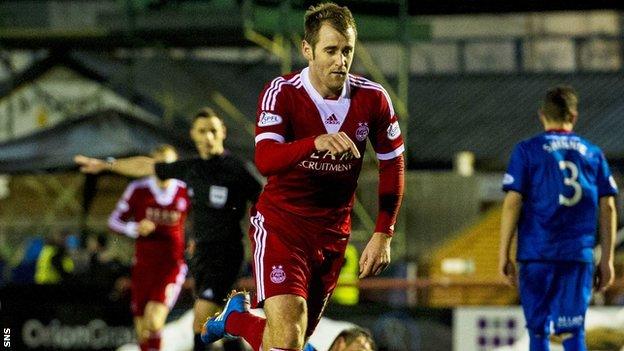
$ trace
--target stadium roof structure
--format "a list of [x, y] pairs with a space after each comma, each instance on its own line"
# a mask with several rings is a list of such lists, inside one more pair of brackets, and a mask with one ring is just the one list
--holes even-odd
[[[108, 49], [122, 47], [144, 47], [148, 46], [175, 47], [244, 46], [254, 45], [248, 36], [249, 28], [265, 35], [302, 33], [301, 19], [306, 8], [321, 1], [315, 0], [132, 0], [71, 1], [35, 0], [31, 1], [5, 0], [0, 5], [0, 44], [6, 48], [73, 48]], [[430, 25], [421, 20], [422, 16], [435, 15], [538, 12], [549, 11], [624, 10], [624, 2], [616, 0], [548, 0], [507, 1], [485, 0], [343, 0], [336, 2], [349, 7], [355, 13], [360, 29], [359, 38], [365, 40], [396, 40], [401, 35], [408, 35], [413, 40], [428, 40], [431, 35]]]
[[[350, 8], [353, 12], [363, 14], [372, 14], [380, 16], [396, 16], [400, 11], [400, 7], [404, 1], [407, 11], [410, 16], [429, 15], [475, 14], [486, 13], [534, 12], [554, 11], [573, 11], [603, 9], [624, 9], [624, 4], [616, 0], [596, 0], [592, 1], [574, 0], [551, 0], [547, 1], [537, 0], [513, 1], [487, 0], [421, 0], [417, 1], [401, 0], [343, 0], [337, 2]], [[318, 3], [318, 1], [310, 0], [292, 0], [291, 2], [306, 7]], [[280, 2], [277, 0], [255, 0], [259, 3]]]
[[157, 118], [164, 115], [164, 109], [157, 102], [147, 95], [138, 93], [119, 83], [114, 83], [102, 64], [94, 65], [86, 65], [84, 58], [78, 58], [79, 55], [68, 51], [56, 51], [52, 50], [48, 55], [35, 61], [28, 67], [11, 79], [0, 83], [0, 100], [10, 96], [14, 91], [27, 86], [40, 79], [47, 73], [54, 68], [59, 67], [65, 67], [83, 78], [105, 86], [117, 95], [145, 111], [152, 116]]
[[[31, 119], [38, 106], [42, 106], [52, 114], [62, 115], [58, 120], [72, 120], [87, 115], [96, 115], [103, 110], [112, 111], [141, 120], [145, 123], [165, 128], [173, 134], [188, 138], [191, 116], [202, 106], [212, 106], [224, 119], [228, 130], [227, 149], [244, 158], [249, 158], [253, 153], [253, 124], [257, 95], [267, 81], [279, 73], [279, 66], [265, 64], [239, 65], [227, 63], [211, 63], [200, 60], [171, 60], [168, 56], [140, 57], [132, 60], [116, 58], [105, 53], [99, 54], [77, 51], [51, 51], [47, 57], [42, 57], [10, 80], [0, 83], [0, 113], [12, 113], [16, 119]], [[60, 70], [60, 86], [54, 91], [47, 89], [49, 82], [45, 80]], [[55, 96], [59, 89], [78, 91], [78, 96]], [[175, 107], [161, 105], [156, 99], [175, 102]], [[28, 110], [24, 112], [14, 106], [27, 105]], [[90, 92], [95, 90], [105, 98], [95, 97]], [[19, 130], [13, 137], [26, 134], [25, 130]], [[102, 103], [103, 99], [109, 99], [114, 103]], [[79, 81], [81, 85], [72, 87], [74, 81]], [[9, 109], [10, 100], [13, 100], [13, 108]], [[132, 79], [128, 80], [128, 72], [132, 73]], [[81, 86], [89, 87], [82, 93]]]
[[189, 138], [150, 121], [115, 110], [104, 110], [59, 123], [51, 128], [39, 131], [23, 137], [0, 143], [0, 174], [36, 173], [41, 172], [64, 171], [76, 169], [73, 158], [77, 153], [100, 158], [111, 157], [122, 157], [134, 155], [145, 155], [158, 145], [166, 143], [174, 146], [181, 155], [193, 155], [195, 148]]
[[[73, 155], [80, 153], [101, 157], [113, 156], [117, 157], [149, 153], [152, 148], [163, 143], [173, 144], [184, 155], [191, 155], [195, 149], [187, 135], [164, 121], [164, 109], [155, 100], [128, 87], [111, 82], [110, 71], [120, 68], [113, 65], [106, 67], [100, 63], [87, 63], [75, 53], [53, 52], [40, 59], [8, 81], [0, 85], [0, 112], [5, 113], [11, 112], [21, 119], [33, 113], [39, 105], [59, 116], [58, 123], [44, 129], [36, 128], [33, 133], [23, 129], [18, 136], [0, 143], [0, 173], [28, 173], [45, 171], [68, 170], [74, 168]], [[86, 87], [95, 89], [97, 97], [89, 94], [79, 98], [59, 95], [58, 89], [49, 89], [50, 77], [60, 72], [61, 78], [67, 78], [60, 90], [79, 90]], [[16, 100], [22, 107], [18, 109], [10, 108], [11, 100]], [[77, 80], [78, 86], [70, 85]]]

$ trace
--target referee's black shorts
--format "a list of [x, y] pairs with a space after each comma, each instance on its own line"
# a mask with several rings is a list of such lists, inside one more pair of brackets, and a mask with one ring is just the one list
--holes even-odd
[[197, 242], [194, 253], [189, 261], [192, 275], [195, 281], [195, 292], [198, 298], [214, 302], [220, 305], [223, 304], [229, 293], [233, 288], [240, 274], [244, 258], [244, 249], [241, 240], [234, 242]]

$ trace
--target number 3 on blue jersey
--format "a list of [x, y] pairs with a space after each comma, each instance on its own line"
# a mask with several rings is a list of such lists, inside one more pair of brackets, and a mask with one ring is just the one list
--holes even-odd
[[[559, 193], [559, 204], [570, 207], [575, 205], [581, 200], [582, 194], [582, 190], [581, 186], [578, 182], [578, 167], [573, 162], [569, 161], [565, 161], [561, 160], [563, 161], [559, 161], [559, 167], [563, 174], [564, 178], [564, 184], [573, 188], [574, 192], [573, 196], [569, 198]], [[570, 170], [570, 177], [567, 177], [565, 172], [566, 168]]]

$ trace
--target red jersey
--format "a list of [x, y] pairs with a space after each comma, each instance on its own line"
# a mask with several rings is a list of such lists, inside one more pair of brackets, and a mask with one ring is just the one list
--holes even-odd
[[[173, 264], [184, 259], [185, 242], [184, 235], [184, 225], [190, 204], [185, 183], [175, 179], [170, 179], [166, 188], [160, 188], [155, 177], [149, 177], [134, 181], [129, 184], [110, 217], [108, 222], [110, 229], [136, 239], [135, 250], [135, 264]], [[156, 224], [155, 231], [147, 236], [140, 236], [137, 231], [138, 223], [144, 219], [148, 219]]]
[[294, 166], [268, 174], [268, 182], [257, 203], [257, 207], [261, 213], [264, 206], [272, 206], [310, 219], [329, 230], [345, 236], [350, 232], [350, 218], [357, 181], [362, 165], [362, 158], [357, 159], [349, 153], [338, 156], [314, 150], [313, 141], [316, 136], [328, 133], [345, 132], [353, 141], [363, 156], [366, 145], [366, 139], [370, 140], [379, 160], [391, 160], [402, 155], [404, 148], [398, 121], [388, 94], [382, 86], [367, 79], [353, 75], [348, 76], [341, 95], [337, 100], [325, 100], [311, 85], [307, 68], [299, 72], [279, 77], [267, 84], [259, 97], [256, 120], [256, 145], [271, 140], [280, 143], [288, 143], [307, 139], [306, 144], [311, 151]]

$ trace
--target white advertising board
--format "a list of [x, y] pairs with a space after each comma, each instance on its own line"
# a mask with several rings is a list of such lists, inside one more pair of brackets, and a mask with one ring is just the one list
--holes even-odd
[[[508, 307], [462, 307], [454, 309], [453, 328], [453, 351], [528, 351], [528, 335], [525, 328], [525, 322], [522, 310], [518, 305]], [[587, 314], [585, 323], [587, 331], [593, 328], [602, 327], [624, 330], [624, 307], [591, 307]], [[552, 344], [551, 351], [563, 350], [560, 346]]]

